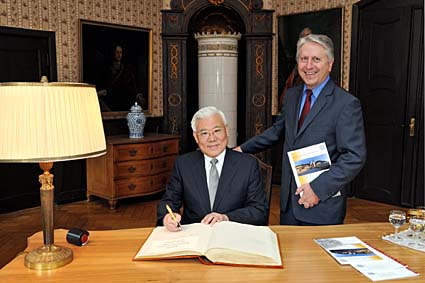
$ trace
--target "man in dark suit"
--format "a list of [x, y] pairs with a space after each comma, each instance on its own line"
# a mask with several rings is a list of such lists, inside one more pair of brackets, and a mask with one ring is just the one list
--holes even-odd
[[[194, 138], [199, 146], [199, 150], [179, 156], [175, 161], [170, 181], [157, 209], [157, 225], [164, 225], [169, 231], [179, 231], [177, 223], [186, 224], [200, 222], [211, 225], [220, 221], [229, 221], [258, 225], [267, 225], [268, 202], [262, 185], [258, 162], [252, 156], [231, 150], [227, 148], [228, 138], [228, 128], [224, 113], [213, 106], [202, 108], [194, 114], [191, 124]], [[166, 205], [170, 206], [176, 219], [167, 213]], [[183, 207], [183, 215], [178, 212]]]
[[[329, 37], [322, 35], [311, 34], [305, 37], [300, 38], [297, 44], [297, 56], [298, 72], [303, 79], [304, 84], [288, 90], [281, 114], [273, 125], [262, 133], [248, 140], [235, 150], [251, 153], [264, 150], [284, 139], [282, 162], [280, 223], [290, 225], [319, 225], [342, 224], [344, 220], [346, 211], [346, 191], [345, 187], [359, 172], [365, 163], [366, 153], [365, 138], [362, 111], [359, 100], [342, 89], [336, 86], [329, 76], [334, 61], [333, 44]], [[311, 182], [297, 188], [286, 152], [317, 144], [325, 141], [331, 161], [330, 170], [323, 173]]]

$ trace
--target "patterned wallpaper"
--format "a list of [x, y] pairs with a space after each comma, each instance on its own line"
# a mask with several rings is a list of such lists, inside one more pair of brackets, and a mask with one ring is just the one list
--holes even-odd
[[153, 69], [152, 92], [153, 96], [152, 107], [152, 116], [162, 116], [162, 41], [161, 36], [162, 16], [160, 11], [163, 5], [162, 1], [152, 0], [0, 0], [0, 26], [8, 26], [39, 30], [56, 31], [56, 38], [58, 73], [58, 81], [75, 82], [80, 82], [80, 52], [79, 23], [80, 19], [152, 29], [153, 41]]
[[[58, 74], [58, 81], [79, 82], [80, 76], [79, 19], [83, 19], [108, 23], [153, 29], [153, 72], [152, 91], [153, 95], [152, 108], [152, 116], [162, 116], [163, 112], [162, 91], [162, 41], [161, 36], [162, 16], [160, 10], [164, 8], [169, 8], [169, 0], [38, 0], [0, 0], [0, 26], [20, 27], [30, 29], [56, 31]], [[343, 43], [342, 86], [348, 90], [350, 55], [350, 38], [352, 5], [360, 0], [264, 0], [264, 9], [275, 9], [274, 26], [274, 31], [277, 35], [277, 16], [315, 11], [339, 7], [343, 7]], [[273, 114], [277, 113], [277, 61], [273, 59], [273, 76], [272, 83], [273, 95], [272, 104]], [[277, 42], [275, 37], [273, 47], [273, 58], [277, 58]]]
[[[269, 4], [275, 4], [269, 9], [274, 9], [275, 13], [273, 29], [274, 32], [277, 36], [277, 18], [278, 16], [302, 13], [323, 10], [335, 8], [339, 7], [343, 7], [343, 26], [342, 31], [343, 33], [342, 38], [343, 42], [342, 53], [343, 58], [342, 61], [342, 87], [347, 90], [349, 86], [350, 47], [351, 43], [351, 30], [352, 8], [353, 4], [360, 0], [276, 0]], [[277, 90], [278, 86], [277, 81], [277, 60], [275, 59], [272, 64], [273, 71], [272, 82], [273, 95], [272, 96], [272, 108], [273, 114], [277, 114], [278, 102], [278, 95]], [[273, 58], [277, 58], [277, 41], [275, 35], [273, 46]]]

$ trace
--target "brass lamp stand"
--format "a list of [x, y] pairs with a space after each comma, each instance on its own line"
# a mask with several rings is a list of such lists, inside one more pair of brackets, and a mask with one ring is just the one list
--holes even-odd
[[0, 83], [0, 163], [38, 163], [44, 173], [39, 176], [42, 219], [43, 245], [25, 256], [24, 265], [29, 268], [39, 270], [53, 269], [70, 263], [73, 259], [73, 253], [71, 249], [54, 245], [54, 221], [53, 212], [54, 196], [53, 175], [48, 171], [53, 167], [53, 162], [75, 160], [96, 157], [106, 153], [106, 144], [98, 98], [95, 86], [81, 83], [48, 83], [47, 78], [43, 78], [41, 83], [21, 82]]
[[53, 162], [43, 162], [39, 164], [44, 173], [39, 176], [39, 182], [41, 183], [40, 194], [42, 217], [43, 240], [44, 245], [28, 253], [25, 257], [24, 263], [26, 267], [33, 269], [40, 270], [53, 269], [70, 263], [73, 259], [73, 253], [71, 249], [64, 247], [54, 245], [54, 228], [53, 205], [54, 196], [53, 175], [49, 171], [53, 166]]

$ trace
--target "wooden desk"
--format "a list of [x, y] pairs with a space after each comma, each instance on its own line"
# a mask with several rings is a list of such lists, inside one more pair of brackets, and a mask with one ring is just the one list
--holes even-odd
[[[421, 273], [419, 277], [389, 281], [392, 282], [425, 282], [425, 253], [398, 246], [380, 239], [381, 234], [393, 232], [392, 226], [387, 223], [368, 223], [335, 226], [315, 227], [271, 226], [273, 230], [279, 234], [284, 265], [284, 269], [253, 268], [245, 267], [213, 266], [202, 265], [197, 259], [185, 259], [143, 262], [133, 262], [132, 259], [152, 229], [148, 228], [105, 231], [90, 231], [90, 239], [87, 246], [79, 247], [67, 244], [65, 240], [66, 230], [55, 230], [55, 244], [65, 245], [72, 248], [74, 252], [74, 260], [69, 264], [63, 267], [48, 271], [35, 271], [24, 267], [24, 253], [18, 256], [0, 271], [0, 282], [149, 282], [262, 282], [339, 282], [372, 282], [350, 266], [341, 266], [314, 242], [312, 238], [356, 236], [389, 255], [407, 264], [415, 271]], [[25, 252], [37, 247], [42, 244], [42, 234], [39, 232], [29, 238], [29, 246]]]

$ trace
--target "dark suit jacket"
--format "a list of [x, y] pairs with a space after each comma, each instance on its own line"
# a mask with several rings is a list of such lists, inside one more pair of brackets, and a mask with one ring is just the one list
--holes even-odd
[[[213, 209], [212, 211], [227, 215], [230, 221], [258, 225], [267, 225], [266, 221], [268, 212], [268, 203], [262, 185], [258, 162], [251, 156], [243, 153], [237, 152], [227, 148], [223, 166], [220, 177]], [[162, 225], [163, 217], [168, 213], [164, 205], [169, 204], [173, 211], [179, 211], [183, 206], [183, 211], [181, 223], [186, 224], [200, 222], [206, 214], [211, 213], [207, 183], [204, 156], [201, 151], [195, 151], [180, 156], [175, 160], [171, 178], [162, 199], [158, 205], [157, 215], [158, 217], [157, 225]]]
[[[280, 141], [284, 137], [282, 163], [281, 190], [281, 213], [286, 210], [290, 192], [292, 196], [293, 213], [297, 219], [304, 222], [320, 224], [338, 224], [343, 222], [346, 209], [346, 192], [344, 188], [358, 173], [364, 165], [366, 157], [366, 149], [363, 119], [361, 106], [359, 100], [339, 87], [329, 80], [315, 102], [299, 131], [297, 129], [298, 117], [303, 89], [303, 85], [288, 90], [281, 114], [273, 125], [261, 134], [252, 138], [241, 145], [242, 151], [250, 153], [261, 151]], [[320, 199], [320, 203], [312, 208], [306, 209], [298, 204], [299, 196], [295, 196], [296, 185], [286, 152], [315, 144], [325, 141], [331, 160], [331, 166], [329, 171], [323, 173], [309, 184]], [[339, 190], [342, 195], [333, 197]]]

